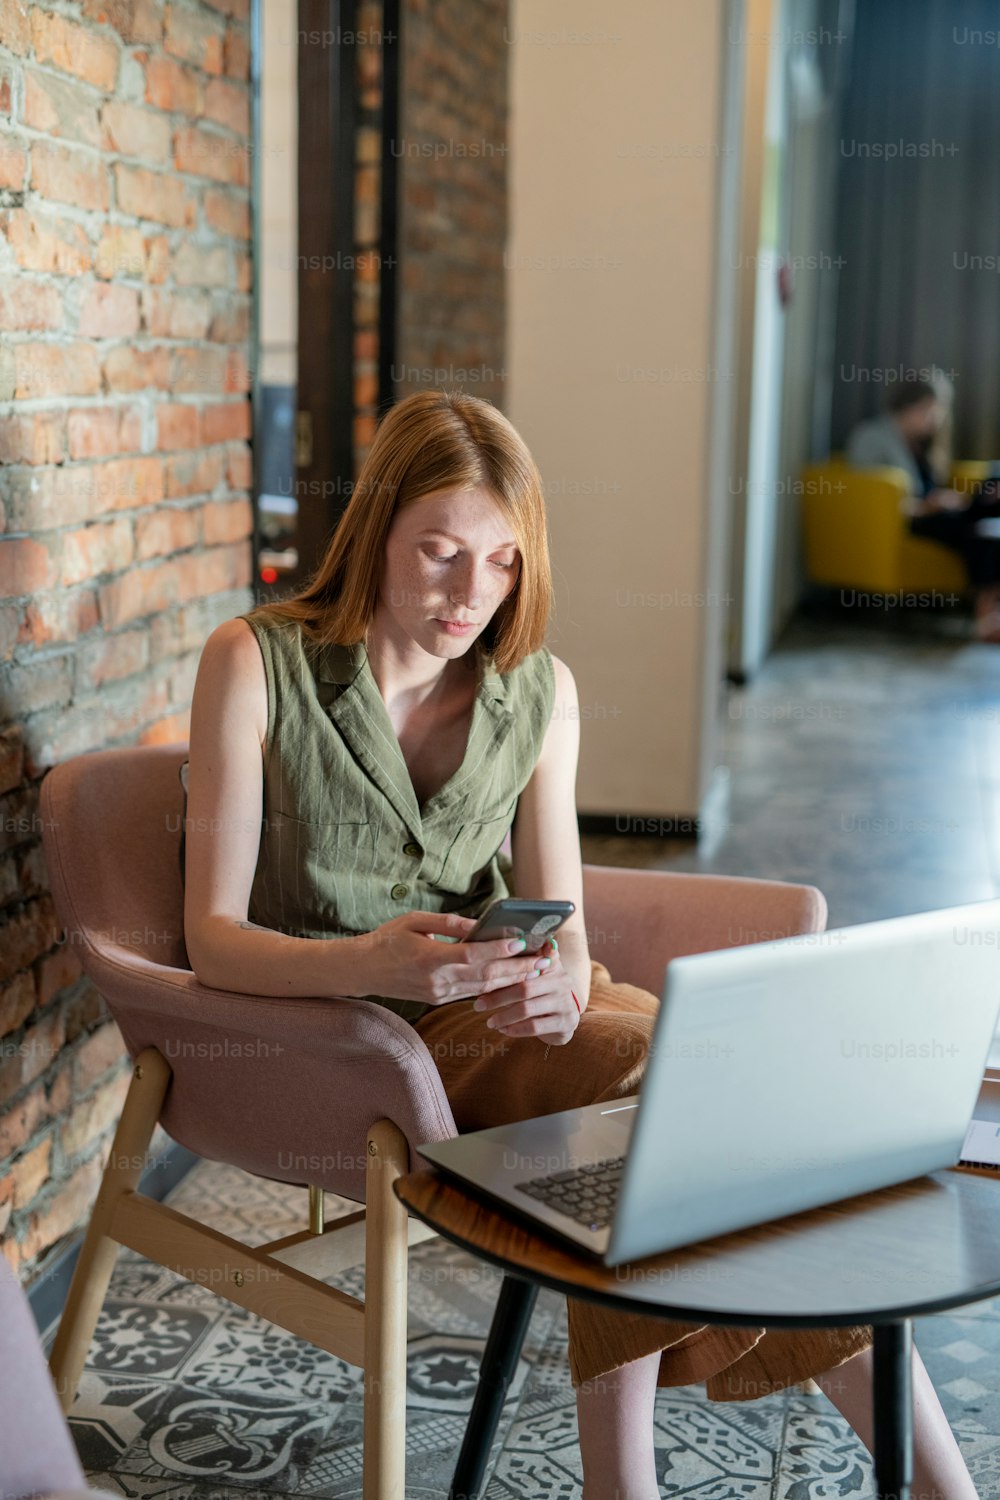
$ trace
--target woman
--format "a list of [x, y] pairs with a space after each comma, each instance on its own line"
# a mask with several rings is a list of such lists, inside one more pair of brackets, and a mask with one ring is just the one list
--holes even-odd
[[[589, 959], [575, 799], [579, 712], [573, 674], [543, 646], [551, 599], [544, 505], [537, 470], [516, 431], [491, 405], [473, 397], [432, 391], [408, 397], [386, 415], [316, 576], [296, 598], [251, 611], [214, 629], [203, 650], [192, 706], [185, 931], [192, 967], [205, 983], [248, 993], [364, 997], [395, 1009], [414, 1025], [433, 1053], [460, 1129], [468, 1130], [636, 1092], [658, 1001]], [[576, 1392], [587, 1498], [656, 1496], [652, 1419], [656, 1386], [705, 1380], [712, 1400], [748, 1400], [813, 1375], [870, 1445], [870, 1331], [866, 1328], [795, 1333], [671, 1323], [570, 1302], [570, 1370]], [[524, 896], [572, 899], [577, 910], [543, 958], [528, 958], [505, 942], [463, 943], [478, 913], [511, 889]], [[918, 1358], [916, 1496], [971, 1500], [976, 1491]], [[515, 812], [511, 860], [500, 850]]]
[[980, 640], [1000, 642], [1000, 546], [996, 539], [976, 534], [979, 521], [998, 517], [996, 494], [980, 492], [972, 496], [956, 492], [943, 482], [949, 462], [952, 385], [940, 371], [930, 380], [919, 378], [901, 380], [887, 390], [884, 415], [859, 424], [847, 438], [847, 459], [853, 466], [865, 468], [888, 466], [904, 469], [911, 485], [903, 507], [912, 535], [932, 539], [959, 553], [975, 596], [976, 631]]

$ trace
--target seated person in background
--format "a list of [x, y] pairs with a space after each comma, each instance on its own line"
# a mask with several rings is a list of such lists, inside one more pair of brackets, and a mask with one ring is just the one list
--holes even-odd
[[982, 640], [1000, 642], [1000, 548], [996, 540], [976, 535], [977, 522], [1000, 515], [998, 501], [982, 494], [965, 495], [943, 485], [944, 455], [934, 450], [950, 420], [952, 386], [942, 374], [931, 380], [909, 379], [899, 381], [887, 390], [884, 415], [858, 424], [847, 439], [847, 460], [853, 466], [866, 468], [892, 466], [905, 470], [910, 477], [911, 489], [904, 508], [912, 535], [930, 538], [960, 553], [975, 596], [977, 633]]

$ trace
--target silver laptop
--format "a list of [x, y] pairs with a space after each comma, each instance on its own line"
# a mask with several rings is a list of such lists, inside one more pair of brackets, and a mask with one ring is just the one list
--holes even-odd
[[641, 1092], [629, 1099], [549, 1115], [419, 1147], [427, 1161], [614, 1265], [906, 1180], [958, 1162], [984, 1075], [1000, 1009], [1000, 899], [676, 959], [669, 964]]

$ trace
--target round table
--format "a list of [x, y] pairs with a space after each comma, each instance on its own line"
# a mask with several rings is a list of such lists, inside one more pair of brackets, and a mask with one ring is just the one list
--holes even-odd
[[410, 1212], [449, 1240], [505, 1272], [483, 1360], [480, 1379], [451, 1490], [451, 1500], [472, 1500], [479, 1490], [506, 1390], [516, 1364], [539, 1285], [609, 1306], [686, 1322], [783, 1328], [871, 1325], [873, 1332], [875, 1475], [882, 1500], [907, 1500], [912, 1477], [911, 1318], [1000, 1295], [1000, 1183], [998, 1174], [955, 1168], [622, 1266], [610, 1267], [434, 1171], [425, 1169], [398, 1179], [394, 1190]]

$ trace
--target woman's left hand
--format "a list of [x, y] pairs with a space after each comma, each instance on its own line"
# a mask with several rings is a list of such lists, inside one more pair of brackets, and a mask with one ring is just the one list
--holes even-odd
[[487, 1026], [506, 1036], [515, 1037], [533, 1037], [549, 1045], [563, 1045], [571, 1039], [581, 1019], [581, 1013], [573, 996], [573, 978], [563, 967], [555, 938], [548, 937], [538, 956], [539, 974], [479, 996], [474, 1003], [474, 1009], [488, 1014]]

